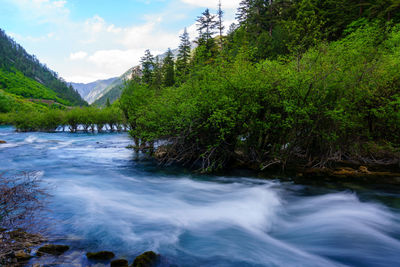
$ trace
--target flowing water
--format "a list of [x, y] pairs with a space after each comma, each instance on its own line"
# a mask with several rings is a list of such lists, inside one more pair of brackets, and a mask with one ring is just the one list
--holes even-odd
[[71, 250], [59, 258], [42, 258], [42, 262], [63, 266], [95, 266], [84, 257], [87, 251], [111, 250], [120, 258], [126, 258], [131, 262], [138, 255], [145, 251], [152, 250], [161, 254], [160, 266], [400, 266], [400, 193], [394, 187], [387, 190], [375, 190], [358, 187], [351, 189], [323, 186], [307, 186], [279, 180], [263, 180], [237, 176], [203, 176], [191, 174], [183, 170], [165, 171], [156, 168], [153, 163], [137, 160], [133, 151], [125, 148], [132, 142], [126, 134], [17, 133], [10, 127], [0, 127], [0, 140], [6, 140], [7, 144], [0, 145], [0, 171], [9, 175], [22, 171], [36, 171], [51, 189], [52, 196], [48, 213], [40, 223], [46, 226], [55, 243], [71, 245]]

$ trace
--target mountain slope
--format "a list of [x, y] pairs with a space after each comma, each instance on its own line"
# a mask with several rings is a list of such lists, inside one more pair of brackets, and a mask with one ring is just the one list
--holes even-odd
[[[104, 90], [104, 92], [101, 97], [99, 97], [95, 102], [94, 100], [94, 104], [100, 106], [104, 106], [106, 103], [108, 98], [109, 99], [111, 103], [119, 99], [122, 93], [123, 89], [123, 85], [126, 80], [131, 79], [132, 75], [132, 71], [135, 70], [136, 74], [134, 75], [141, 75], [140, 72], [140, 66], [136, 66], [131, 68], [116, 80], [108, 87]], [[162, 62], [167, 55], [167, 52], [157, 56], [161, 62]], [[172, 50], [171, 50], [174, 57], [175, 58], [177, 57], [179, 50], [180, 49], [174, 49]], [[192, 49], [193, 48], [197, 45], [193, 41], [192, 45]]]
[[70, 102], [59, 97], [58, 97], [56, 93], [38, 82], [34, 80], [23, 75], [23, 73], [14, 69], [15, 70], [7, 71], [0, 68], [0, 89], [1, 89], [10, 94], [20, 96], [24, 98], [36, 99], [53, 100], [57, 102], [69, 106]]
[[[43, 97], [69, 105], [88, 105], [81, 97], [77, 91], [70, 87], [60, 78], [59, 78], [57, 73], [51, 70], [45, 65], [41, 64], [35, 57], [27, 53], [23, 47], [6, 35], [4, 31], [0, 29], [0, 65], [1, 73], [0, 82], [3, 90], [22, 96], [26, 98], [30, 97], [33, 98], [37, 97], [41, 98]], [[43, 91], [41, 96], [40, 91]], [[53, 96], [50, 91], [54, 93]]]
[[106, 103], [108, 98], [111, 103], [112, 103], [119, 99], [122, 93], [124, 82], [130, 79], [131, 79], [133, 73], [135, 73], [135, 75], [141, 75], [141, 73], [140, 66], [136, 66], [131, 68], [118, 78], [106, 88], [105, 89], [100, 97], [93, 103], [98, 106], [104, 106]]
[[70, 83], [75, 90], [77, 90], [80, 95], [90, 104], [92, 103], [103, 94], [101, 93], [116, 80], [119, 78], [117, 77], [114, 78], [112, 78], [105, 80], [98, 80], [94, 82], [86, 84], [80, 83]]

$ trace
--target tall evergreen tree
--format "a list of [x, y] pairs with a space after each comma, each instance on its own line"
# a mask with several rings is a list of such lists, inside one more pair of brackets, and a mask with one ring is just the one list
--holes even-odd
[[163, 61], [163, 85], [167, 87], [173, 86], [175, 83], [175, 67], [173, 55], [171, 49], [168, 49], [167, 54]]
[[148, 49], [145, 51], [145, 55], [141, 58], [142, 72], [142, 81], [147, 84], [149, 84], [152, 82], [153, 78], [154, 67], [155, 67], [154, 57]]
[[162, 65], [159, 57], [157, 56], [156, 56], [154, 64], [153, 75], [152, 86], [157, 89], [161, 89], [161, 88], [163, 81]]
[[177, 77], [182, 78], [188, 74], [189, 72], [189, 66], [191, 49], [191, 45], [189, 35], [186, 28], [185, 28], [183, 33], [180, 37], [180, 41], [179, 49], [176, 62], [176, 71]]
[[219, 0], [218, 9], [218, 25], [217, 27], [219, 31], [219, 35], [222, 41], [223, 30], [225, 29], [225, 28], [223, 24], [223, 15], [224, 13], [222, 9], [221, 1]]
[[197, 20], [197, 26], [198, 26], [197, 30], [199, 33], [199, 39], [200, 43], [202, 41], [206, 42], [211, 39], [216, 32], [216, 30], [218, 27], [218, 21], [216, 21], [216, 15], [211, 14], [208, 8], [202, 14]]

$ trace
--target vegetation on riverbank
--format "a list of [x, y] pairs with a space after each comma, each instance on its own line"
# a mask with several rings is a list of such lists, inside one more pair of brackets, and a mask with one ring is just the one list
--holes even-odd
[[83, 131], [88, 132], [117, 131], [124, 131], [128, 129], [121, 111], [117, 106], [111, 106], [103, 109], [99, 109], [94, 107], [86, 107], [67, 109], [55, 109], [35, 110], [28, 112], [18, 112], [2, 114], [0, 112], [0, 124], [5, 124], [14, 125], [18, 131], [26, 132], [31, 131], [38, 131], [53, 132], [57, 130], [67, 130], [71, 132]]
[[292, 164], [311, 167], [324, 167], [339, 161], [356, 160], [362, 163], [382, 163], [398, 161], [400, 157], [400, 64], [400, 29], [398, 11], [400, 5], [392, 1], [373, 3], [367, 1], [362, 5], [348, 1], [323, 1], [302, 0], [298, 1], [243, 1], [237, 15], [241, 25], [232, 25], [227, 36], [218, 35], [219, 20], [207, 10], [198, 19], [197, 47], [190, 58], [187, 49], [187, 36], [183, 36], [177, 61], [160, 64], [147, 52], [143, 60], [143, 78], [130, 81], [121, 97], [121, 107], [130, 125], [132, 138], [145, 144], [151, 144], [159, 140], [165, 140], [165, 144], [156, 152], [156, 157], [163, 163], [178, 162], [185, 165], [191, 165], [204, 171], [213, 171], [237, 164], [251, 165], [260, 170]]
[[137, 148], [150, 148], [158, 141], [163, 141], [154, 156], [164, 164], [175, 162], [192, 166], [205, 172], [220, 170], [232, 165], [247, 166], [260, 170], [293, 165], [304, 167], [325, 167], [348, 161], [370, 166], [371, 164], [398, 165], [400, 156], [400, 50], [400, 5], [397, 1], [321, 1], [305, 0], [289, 1], [243, 0], [237, 14], [239, 24], [230, 26], [227, 34], [223, 35], [223, 12], [220, 5], [216, 16], [207, 8], [198, 19], [197, 47], [192, 52], [188, 32], [182, 34], [177, 59], [168, 51], [162, 62], [147, 51], [141, 61], [142, 65], [141, 76], [136, 76], [127, 82], [120, 101], [102, 110], [93, 108], [62, 109], [46, 108], [37, 112], [16, 112], [12, 115], [0, 115], [0, 122], [13, 124], [21, 131], [53, 131], [61, 126], [75, 132], [81, 124], [86, 131], [102, 130], [105, 124], [111, 129], [129, 129]]

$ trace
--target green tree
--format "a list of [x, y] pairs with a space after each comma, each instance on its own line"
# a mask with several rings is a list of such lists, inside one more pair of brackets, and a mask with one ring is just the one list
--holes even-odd
[[166, 56], [163, 61], [163, 84], [165, 87], [169, 87], [174, 85], [175, 83], [175, 65], [172, 51], [170, 50], [172, 49], [168, 49]]
[[141, 58], [142, 72], [142, 81], [146, 84], [151, 84], [151, 83], [153, 80], [154, 70], [155, 66], [154, 57], [148, 49], [145, 51], [145, 55]]
[[222, 41], [223, 32], [225, 28], [223, 24], [223, 17], [224, 13], [222, 9], [221, 1], [219, 0], [218, 7], [218, 13], [217, 11], [218, 19], [218, 23], [217, 28], [219, 32], [219, 36]]
[[216, 33], [216, 29], [218, 28], [218, 21], [216, 21], [216, 15], [211, 14], [209, 9], [206, 9], [202, 14], [197, 20], [197, 31], [199, 32], [199, 36], [198, 41], [200, 43], [204, 42], [206, 43], [211, 39], [212, 39], [214, 34]]
[[163, 72], [162, 63], [160, 62], [160, 58], [157, 56], [156, 56], [154, 64], [153, 75], [153, 79], [151, 85], [153, 87], [158, 90], [161, 89], [163, 82]]
[[179, 80], [183, 80], [185, 76], [187, 76], [189, 72], [189, 66], [191, 55], [191, 45], [189, 37], [189, 35], [186, 28], [185, 28], [183, 33], [180, 37], [180, 42], [176, 63], [176, 75]]

